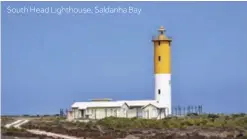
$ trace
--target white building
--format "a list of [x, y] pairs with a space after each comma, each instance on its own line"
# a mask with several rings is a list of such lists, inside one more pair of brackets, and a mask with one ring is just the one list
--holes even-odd
[[113, 116], [114, 117], [121, 117], [130, 118], [137, 117], [151, 119], [151, 118], [155, 119], [159, 119], [164, 118], [167, 114], [167, 110], [165, 106], [162, 106], [154, 100], [142, 100], [122, 101], [124, 100], [118, 101], [114, 101], [96, 100], [98, 101], [84, 102], [76, 102], [72, 105], [72, 109], [71, 113], [69, 117], [70, 120], [75, 119], [100, 119]]
[[152, 40], [154, 45], [154, 81], [155, 87], [154, 94], [155, 100], [130, 100], [112, 101], [108, 99], [102, 99], [94, 100], [87, 102], [75, 102], [71, 107], [72, 110], [68, 113], [68, 120], [83, 119], [101, 119], [107, 117], [123, 117], [130, 118], [137, 117], [149, 119], [160, 119], [165, 117], [171, 113], [171, 87], [170, 76], [171, 78], [170, 69], [170, 44], [171, 40], [167, 38], [164, 34], [164, 29], [162, 26], [159, 30], [160, 34]]

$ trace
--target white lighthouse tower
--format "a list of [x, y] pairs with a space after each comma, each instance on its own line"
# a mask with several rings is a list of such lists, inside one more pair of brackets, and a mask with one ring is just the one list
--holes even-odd
[[171, 39], [167, 38], [165, 34], [164, 35], [165, 29], [162, 27], [161, 26], [158, 30], [159, 34], [155, 37], [153, 38], [154, 52], [154, 68], [155, 88], [155, 100], [161, 105], [167, 107], [167, 111], [166, 112], [167, 114], [171, 114], [171, 81], [170, 62], [170, 47]]

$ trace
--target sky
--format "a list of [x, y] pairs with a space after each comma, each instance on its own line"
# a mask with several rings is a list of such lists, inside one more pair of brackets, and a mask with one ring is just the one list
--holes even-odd
[[[172, 106], [202, 105], [204, 112], [230, 113], [247, 112], [247, 14], [247, 2], [242, 2], [2, 2], [1, 9], [2, 40], [1, 47], [1, 98], [2, 114], [50, 114], [59, 113], [60, 108], [69, 108], [74, 101], [86, 101], [93, 98], [110, 98], [119, 100], [154, 99], [153, 53], [152, 36], [157, 34], [157, 30], [162, 24], [166, 29], [166, 34], [173, 39], [171, 47], [172, 97]], [[130, 6], [141, 9], [141, 14], [76, 14], [71, 13], [62, 15], [47, 13], [49, 14], [27, 13], [19, 14], [8, 11], [8, 7], [14, 9], [33, 6], [40, 8], [57, 8], [61, 7], [88, 8], [97, 6], [102, 7], [106, 6], [126, 8]]]

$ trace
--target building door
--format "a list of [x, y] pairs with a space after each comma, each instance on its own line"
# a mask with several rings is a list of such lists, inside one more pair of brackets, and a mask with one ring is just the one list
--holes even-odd
[[137, 108], [137, 115], [135, 116], [139, 117], [142, 117], [142, 112], [141, 108]]
[[85, 111], [83, 110], [81, 110], [81, 116], [80, 117], [84, 118], [84, 115]]

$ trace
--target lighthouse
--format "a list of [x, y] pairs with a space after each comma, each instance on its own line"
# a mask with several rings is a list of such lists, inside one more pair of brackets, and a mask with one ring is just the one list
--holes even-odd
[[170, 39], [165, 35], [165, 31], [164, 27], [161, 26], [158, 30], [158, 35], [154, 37], [153, 38], [152, 40], [154, 48], [154, 76], [155, 100], [161, 105], [167, 107], [166, 114], [171, 114], [171, 78], [170, 59], [170, 47], [171, 39]]
[[101, 99], [93, 99], [88, 102], [74, 102], [71, 106], [71, 111], [68, 115], [68, 120], [74, 120], [82, 118], [95, 119], [100, 119], [113, 116], [114, 117], [136, 118], [155, 119], [162, 119], [167, 116], [171, 115], [171, 82], [170, 59], [170, 47], [171, 39], [165, 35], [165, 30], [162, 26], [158, 30], [158, 34], [152, 38], [154, 54], [154, 81], [155, 89], [154, 91], [155, 95], [155, 99], [145, 100], [123, 100]]

